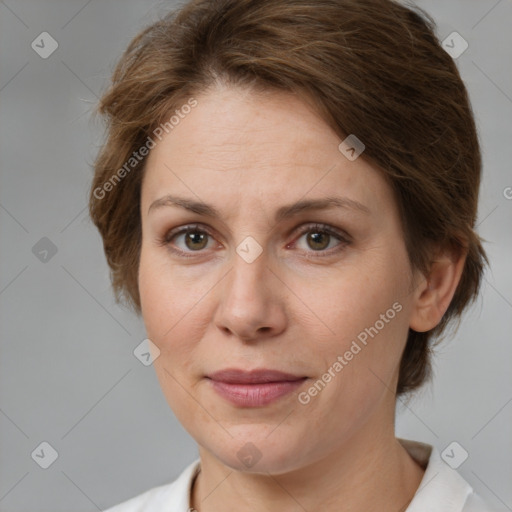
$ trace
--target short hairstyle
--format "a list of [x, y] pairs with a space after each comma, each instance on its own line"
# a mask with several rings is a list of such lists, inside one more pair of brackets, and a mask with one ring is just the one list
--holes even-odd
[[147, 143], [164, 122], [168, 132], [170, 115], [190, 99], [221, 84], [246, 88], [259, 93], [282, 91], [296, 94], [310, 105], [342, 139], [353, 133], [365, 144], [364, 159], [377, 166], [391, 186], [400, 212], [404, 238], [411, 266], [426, 274], [432, 259], [432, 247], [451, 248], [467, 253], [462, 276], [450, 305], [439, 324], [427, 332], [410, 331], [401, 360], [396, 394], [400, 395], [416, 389], [431, 377], [431, 347], [452, 318], [457, 318], [478, 295], [483, 269], [488, 261], [475, 227], [481, 171], [481, 157], [478, 136], [467, 91], [452, 58], [445, 52], [435, 36], [436, 22], [422, 9], [389, 0], [191, 0], [141, 31], [131, 42], [115, 67], [109, 89], [103, 94], [97, 110], [105, 119], [108, 138], [96, 157], [88, 210], [102, 237], [116, 301], [125, 303], [140, 316], [141, 309], [138, 285], [138, 272], [141, 244], [140, 190], [146, 158], [135, 153]]

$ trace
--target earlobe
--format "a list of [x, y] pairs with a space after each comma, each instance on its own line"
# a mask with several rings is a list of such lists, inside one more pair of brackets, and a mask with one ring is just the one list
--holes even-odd
[[453, 250], [440, 253], [431, 263], [428, 276], [424, 276], [419, 286], [415, 289], [410, 321], [410, 329], [419, 332], [424, 332], [432, 329], [438, 325], [449, 306], [461, 278], [467, 253], [463, 250]]

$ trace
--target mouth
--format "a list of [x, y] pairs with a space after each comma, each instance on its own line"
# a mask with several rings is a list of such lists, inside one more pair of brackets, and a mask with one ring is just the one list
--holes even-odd
[[260, 407], [270, 404], [287, 395], [301, 386], [308, 377], [288, 373], [275, 370], [263, 369], [248, 371], [236, 369], [225, 369], [206, 376], [214, 390], [225, 399], [234, 405], [241, 407]]

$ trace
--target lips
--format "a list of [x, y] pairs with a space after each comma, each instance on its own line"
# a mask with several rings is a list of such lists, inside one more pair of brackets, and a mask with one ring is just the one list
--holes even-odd
[[220, 396], [232, 404], [239, 407], [260, 407], [268, 405], [289, 394], [298, 389], [308, 377], [295, 375], [275, 370], [263, 369], [249, 371], [245, 371], [237, 369], [226, 369], [211, 374], [207, 377], [214, 391]]
[[291, 382], [301, 380], [307, 377], [304, 376], [296, 375], [276, 370], [264, 369], [259, 369], [247, 371], [236, 369], [226, 369], [212, 373], [207, 377], [212, 380], [232, 384], [252, 384], [278, 382]]

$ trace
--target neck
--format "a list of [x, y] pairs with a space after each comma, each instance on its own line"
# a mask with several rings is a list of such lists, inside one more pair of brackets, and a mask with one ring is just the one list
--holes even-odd
[[420, 485], [424, 471], [409, 455], [395, 437], [393, 428], [377, 433], [366, 426], [353, 436], [326, 456], [308, 465], [286, 473], [272, 475], [237, 471], [223, 464], [209, 452], [200, 447], [201, 470], [196, 479], [192, 490], [191, 503], [192, 509], [201, 512], [237, 512], [241, 510], [250, 510], [255, 512], [289, 510], [321, 510], [325, 512], [353, 512], [365, 510], [394, 511], [404, 511]]

